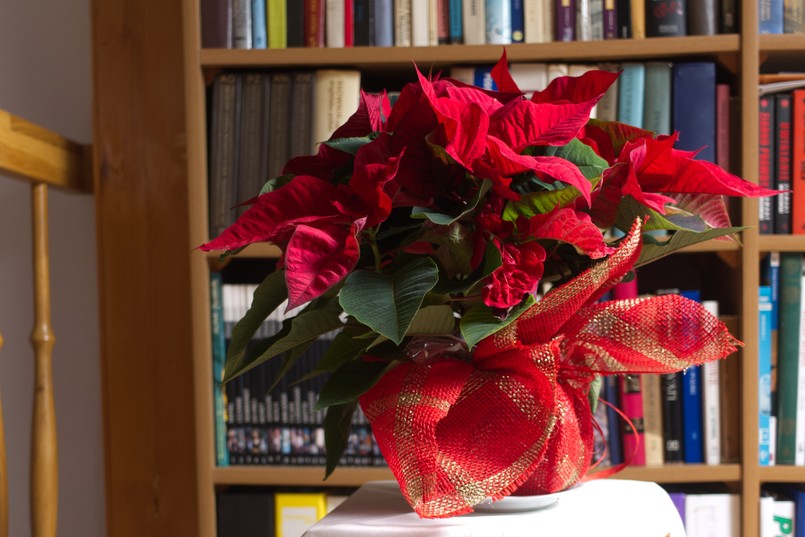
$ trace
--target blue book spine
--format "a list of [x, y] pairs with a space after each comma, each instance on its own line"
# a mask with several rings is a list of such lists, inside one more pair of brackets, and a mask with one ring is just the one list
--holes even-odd
[[794, 537], [805, 537], [805, 490], [794, 489], [790, 489], [790, 495], [793, 499], [795, 503], [795, 525], [794, 530], [795, 534]]
[[[682, 404], [683, 416], [683, 459], [685, 463], [704, 463], [702, 404], [701, 366], [692, 366], [687, 369], [683, 376]], [[701, 302], [700, 292], [696, 290], [681, 291], [680, 295], [697, 302]]]
[[449, 0], [449, 29], [450, 43], [455, 44], [463, 44], [463, 16], [462, 12], [463, 0]]
[[618, 112], [617, 116], [619, 122], [642, 128], [644, 115], [645, 81], [645, 66], [642, 62], [622, 63], [622, 71], [618, 84]]
[[220, 384], [223, 378], [226, 355], [226, 341], [223, 314], [222, 279], [221, 273], [212, 271], [210, 281], [210, 297], [211, 323], [213, 362], [213, 396], [215, 423], [215, 443], [216, 465], [220, 467], [229, 466], [229, 454], [227, 444], [227, 426], [226, 405], [224, 389]]
[[511, 0], [511, 23], [512, 43], [520, 43], [524, 42], [525, 31], [524, 12], [523, 0]]
[[393, 46], [394, 42], [394, 11], [393, 0], [374, 0], [374, 13], [375, 17], [374, 22], [375, 26], [374, 33], [374, 46], [387, 47]]
[[784, 33], [784, 13], [783, 0], [759, 0], [758, 5], [758, 30], [760, 34], [780, 34]]
[[700, 151], [695, 158], [715, 162], [716, 136], [716, 68], [713, 62], [685, 62], [673, 64], [673, 81], [672, 128], [680, 134], [675, 148], [688, 151]]
[[[624, 462], [620, 426], [623, 420], [619, 414], [611, 407], [607, 407], [608, 448], [611, 465], [615, 466]], [[619, 396], [617, 377], [613, 376], [607, 376], [603, 378], [603, 391], [605, 400], [611, 405], [618, 406]]]
[[266, 0], [251, 0], [252, 42], [253, 49], [263, 49], [267, 48], [267, 30], [266, 7]]
[[768, 467], [771, 463], [770, 445], [771, 435], [770, 427], [771, 411], [771, 362], [772, 346], [771, 323], [771, 290], [769, 286], [759, 286], [759, 329], [758, 348], [758, 395], [759, 411], [758, 415], [759, 427], [758, 431], [759, 451], [759, 465]]
[[492, 66], [476, 66], [474, 70], [474, 80], [473, 84], [478, 87], [487, 90], [497, 91], [497, 86], [493, 79], [491, 74], [492, 70]]
[[510, 44], [512, 41], [512, 25], [511, 0], [485, 0], [485, 12], [486, 44]]

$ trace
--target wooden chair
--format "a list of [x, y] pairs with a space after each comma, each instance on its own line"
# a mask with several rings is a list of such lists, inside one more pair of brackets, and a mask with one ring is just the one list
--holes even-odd
[[[31, 338], [35, 353], [35, 377], [31, 453], [31, 492], [30, 501], [32, 533], [34, 537], [54, 537], [56, 533], [58, 494], [57, 437], [52, 372], [52, 353], [55, 340], [50, 321], [50, 291], [48, 233], [48, 209], [47, 200], [48, 186], [76, 192], [92, 192], [90, 147], [67, 140], [57, 134], [0, 109], [0, 174], [30, 182], [32, 190], [33, 262], [34, 284], [34, 312], [35, 320]], [[0, 404], [0, 537], [8, 537], [8, 494], [6, 456], [1, 403]]]

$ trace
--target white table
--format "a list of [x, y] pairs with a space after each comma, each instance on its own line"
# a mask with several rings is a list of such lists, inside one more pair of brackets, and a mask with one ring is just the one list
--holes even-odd
[[685, 537], [683, 523], [668, 494], [655, 483], [608, 479], [588, 482], [560, 494], [556, 503], [535, 511], [511, 513], [475, 513], [447, 519], [424, 520], [418, 517], [404, 499], [395, 480], [368, 482], [307, 532], [304, 537], [352, 537], [371, 536], [488, 537], [528, 536], [541, 537], [590, 537]]

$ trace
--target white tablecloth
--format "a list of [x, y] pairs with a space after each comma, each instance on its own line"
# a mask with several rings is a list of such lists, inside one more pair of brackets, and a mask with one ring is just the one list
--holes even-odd
[[395, 481], [377, 481], [367, 483], [307, 532], [304, 537], [350, 537], [371, 536], [488, 537], [528, 536], [539, 537], [608, 537], [685, 537], [683, 523], [668, 494], [655, 483], [621, 480], [593, 480], [560, 494], [558, 501], [550, 506], [531, 512], [481, 514], [475, 513], [447, 519], [425, 520], [418, 517], [404, 499]]

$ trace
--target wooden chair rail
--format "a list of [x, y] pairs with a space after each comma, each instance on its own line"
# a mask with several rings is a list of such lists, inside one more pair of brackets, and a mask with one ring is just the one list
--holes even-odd
[[[36, 537], [55, 537], [58, 499], [58, 474], [56, 424], [52, 372], [52, 353], [55, 340], [50, 321], [50, 293], [47, 189], [51, 186], [70, 191], [88, 193], [92, 191], [91, 173], [87, 173], [90, 162], [91, 148], [66, 139], [53, 132], [4, 111], [0, 109], [0, 174], [31, 182], [32, 194], [33, 259], [34, 287], [34, 312], [35, 322], [31, 335], [35, 358], [34, 396], [31, 447], [31, 488], [30, 501], [32, 534]], [[0, 404], [0, 537], [8, 537], [8, 496], [6, 454], [2, 415], [2, 404]]]

